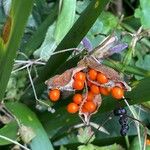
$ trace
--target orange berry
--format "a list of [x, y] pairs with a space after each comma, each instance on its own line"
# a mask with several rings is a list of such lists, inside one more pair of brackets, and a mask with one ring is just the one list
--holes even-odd
[[90, 89], [92, 90], [90, 91], [94, 94], [100, 94], [100, 91], [98, 86], [93, 84]]
[[97, 71], [93, 69], [90, 69], [88, 73], [90, 79], [92, 80], [96, 80], [97, 76]]
[[92, 84], [90, 81], [87, 81], [87, 85], [90, 87]]
[[102, 73], [98, 73], [97, 77], [97, 81], [101, 84], [104, 84], [108, 82], [108, 78]]
[[94, 99], [94, 95], [90, 90], [87, 95], [87, 101], [92, 101]]
[[99, 90], [100, 88], [100, 93], [106, 96], [108, 96], [110, 93], [110, 88], [104, 87], [100, 87]]
[[80, 80], [74, 80], [73, 87], [75, 90], [82, 90], [84, 87], [84, 82]]
[[94, 102], [90, 101], [86, 102], [85, 103], [83, 106], [87, 111], [91, 113], [95, 111], [96, 109], [96, 104]]
[[73, 97], [73, 102], [77, 104], [80, 104], [82, 100], [82, 95], [80, 94], [75, 94]]
[[77, 72], [74, 76], [75, 81], [76, 80], [80, 80], [84, 82], [86, 80], [86, 76], [85, 73], [81, 72]]
[[83, 112], [81, 113], [85, 113], [89, 111], [84, 107], [83, 106], [81, 110]]
[[79, 106], [75, 103], [69, 103], [67, 106], [67, 110], [68, 112], [73, 114], [77, 112], [79, 110]]
[[115, 86], [117, 87], [113, 87], [111, 91], [112, 96], [117, 99], [122, 99], [124, 95], [124, 90], [122, 88]]
[[58, 101], [60, 97], [60, 90], [58, 89], [54, 89], [49, 91], [49, 96], [50, 100], [56, 102], [54, 101]]
[[149, 146], [150, 146], [150, 139], [146, 139], [146, 145]]

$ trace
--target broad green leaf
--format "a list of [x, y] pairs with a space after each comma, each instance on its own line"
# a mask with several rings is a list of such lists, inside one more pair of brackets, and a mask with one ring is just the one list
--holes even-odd
[[54, 33], [55, 27], [55, 23], [49, 27], [47, 31], [46, 36], [43, 43], [42, 43], [41, 47], [34, 52], [34, 56], [38, 58], [40, 57], [42, 60], [47, 61], [52, 54], [55, 49], [56, 49], [57, 45], [56, 41], [53, 35]]
[[[53, 148], [49, 139], [46, 132], [45, 131], [38, 119], [36, 115], [25, 105], [20, 103], [15, 103], [16, 102], [12, 103], [6, 103], [6, 107], [17, 117], [21, 124], [22, 124], [28, 127], [31, 127], [36, 136], [35, 137], [29, 145], [30, 145], [32, 150], [42, 150], [40, 149], [47, 150], [53, 150]], [[8, 134], [4, 135], [7, 136], [7, 135]]]
[[136, 18], [140, 18], [141, 22], [141, 24], [142, 24], [144, 28], [150, 28], [150, 20], [147, 18], [149, 18], [150, 6], [150, 1], [146, 0], [140, 0], [140, 4], [139, 9], [138, 7], [135, 11], [135, 14], [134, 14]]
[[[137, 60], [137, 62], [135, 64], [136, 66], [142, 68], [146, 70], [150, 70], [150, 55], [145, 55], [144, 59], [142, 58]], [[142, 79], [142, 77], [136, 76], [137, 79]]]
[[[4, 127], [0, 129], [0, 135], [6, 136], [7, 137], [13, 140], [16, 140], [17, 138], [17, 132], [18, 126], [16, 122], [14, 121], [10, 122], [10, 123], [5, 125]], [[0, 138], [0, 145], [4, 145], [11, 144], [11, 142], [5, 140]]]
[[[135, 137], [131, 144], [130, 148], [128, 149], [131, 150], [140, 150], [139, 142], [138, 137]], [[146, 150], [150, 150], [150, 146], [146, 146]]]
[[[49, 14], [49, 15], [37, 29], [37, 30], [32, 36], [29, 40], [24, 47], [25, 47], [24, 53], [28, 56], [32, 55], [32, 54], [42, 43], [45, 37], [47, 31], [50, 25], [52, 25], [55, 19], [56, 19], [57, 13], [56, 14], [57, 10], [58, 4], [57, 2], [56, 4], [52, 9]], [[40, 53], [37, 55], [40, 56]]]
[[62, 4], [62, 7], [56, 23], [55, 25], [55, 23], [50, 26], [49, 27], [46, 34], [44, 41], [39, 49], [38, 49], [34, 52], [34, 56], [39, 57], [43, 60], [46, 61], [47, 61], [52, 54], [53, 52], [64, 37], [68, 32], [69, 30], [72, 26], [73, 25], [75, 16], [76, 0], [64, 0]]
[[102, 34], [106, 34], [106, 35], [110, 33], [117, 25], [118, 21], [117, 17], [115, 17], [112, 13], [104, 11], [103, 11], [94, 24], [88, 33], [87, 36], [90, 40], [93, 46], [94, 47], [95, 47], [100, 44], [100, 41], [102, 41], [104, 37], [102, 37], [101, 35], [97, 35], [101, 33]]
[[116, 70], [118, 70], [120, 72], [124, 71], [125, 73], [137, 75], [145, 77], [149, 77], [150, 75], [150, 71], [144, 69], [134, 66], [124, 66], [124, 64], [122, 64], [118, 61], [108, 60], [104, 60], [103, 64], [104, 64], [115, 69]]
[[78, 150], [124, 150], [120, 145], [116, 144], [105, 146], [102, 147], [93, 145], [94, 144], [89, 144], [87, 145], [82, 145], [78, 147]]
[[55, 39], [57, 44], [61, 43], [60, 42], [65, 36], [68, 32], [72, 26], [74, 22], [75, 16], [76, 4], [76, 0], [63, 0], [62, 3], [61, 9], [59, 13], [58, 19], [56, 25], [56, 27], [54, 35]]
[[150, 55], [148, 54], [149, 55], [145, 55], [144, 59], [141, 59], [137, 60], [136, 65], [138, 67], [142, 68], [146, 70], [150, 70]]
[[[13, 0], [12, 2], [10, 14], [5, 25], [6, 32], [3, 33], [4, 45], [2, 49], [0, 45], [0, 69], [1, 67], [0, 76], [0, 96], [0, 100], [3, 98], [8, 81], [9, 77], [10, 76], [14, 61], [16, 55], [16, 51], [17, 51], [21, 40], [27, 20], [32, 8], [33, 2], [33, 0]], [[9, 31], [10, 29], [10, 33]]]

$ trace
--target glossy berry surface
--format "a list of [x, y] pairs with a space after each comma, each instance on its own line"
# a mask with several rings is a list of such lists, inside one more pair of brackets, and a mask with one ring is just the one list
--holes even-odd
[[49, 92], [49, 96], [50, 100], [54, 102], [59, 100], [60, 96], [60, 90], [56, 89], [51, 90]]
[[83, 99], [81, 94], [75, 94], [73, 97], [73, 102], [77, 104], [80, 104], [82, 102], [82, 98]]
[[89, 113], [90, 111], [90, 113], [95, 111], [96, 110], [96, 106], [94, 102], [90, 101], [86, 102], [85, 103], [83, 106]]
[[81, 72], [77, 72], [74, 76], [75, 81], [76, 80], [80, 80], [84, 82], [85, 82], [86, 78], [86, 77], [85, 73]]
[[73, 87], [75, 90], [82, 90], [84, 87], [84, 82], [80, 80], [74, 80]]
[[67, 107], [67, 111], [72, 114], [76, 113], [77, 111], [78, 113], [79, 107], [76, 103], [69, 103]]
[[118, 100], [123, 98], [124, 96], [124, 90], [122, 88], [115, 86], [117, 87], [113, 87], [111, 91], [112, 97], [114, 97], [115, 99], [119, 99]]
[[128, 118], [125, 116], [123, 116], [119, 118], [119, 123], [122, 125], [126, 125], [127, 124]]
[[90, 90], [87, 95], [87, 101], [92, 101], [94, 99], [94, 95]]
[[103, 84], [107, 83], [108, 81], [107, 77], [102, 73], [98, 73], [97, 78], [98, 83]]
[[100, 94], [100, 91], [98, 86], [93, 84], [90, 89], [92, 90], [90, 91], [94, 94]]
[[127, 113], [126, 109], [124, 108], [120, 108], [116, 109], [113, 111], [115, 116], [124, 115]]
[[97, 71], [93, 69], [90, 69], [88, 73], [89, 79], [92, 80], [96, 80], [97, 76]]
[[124, 126], [123, 125], [120, 131], [120, 133], [122, 136], [126, 136], [126, 135], [129, 129], [129, 126], [127, 125]]
[[111, 89], [109, 88], [104, 87], [100, 87], [99, 89], [101, 94], [107, 96], [110, 94]]

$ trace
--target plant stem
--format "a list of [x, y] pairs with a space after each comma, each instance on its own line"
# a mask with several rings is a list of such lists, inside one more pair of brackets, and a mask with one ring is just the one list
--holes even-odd
[[129, 149], [130, 145], [128, 136], [125, 136], [125, 138], [127, 149]]
[[13, 140], [9, 138], [2, 135], [0, 135], [0, 138], [8, 141], [17, 145], [26, 150], [31, 150], [29, 149], [16, 141]]

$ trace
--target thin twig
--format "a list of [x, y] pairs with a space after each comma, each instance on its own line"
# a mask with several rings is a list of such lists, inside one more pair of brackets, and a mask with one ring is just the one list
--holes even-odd
[[[113, 112], [111, 112], [108, 116], [106, 120], [100, 125], [99, 126], [97, 129], [97, 130], [101, 130], [99, 129], [104, 126], [108, 121], [109, 120], [113, 118], [111, 118], [113, 114]], [[87, 141], [86, 144], [87, 145], [94, 135], [95, 133], [93, 131], [93, 133]]]
[[2, 135], [0, 135], [0, 139], [1, 138], [5, 140], [15, 144], [26, 150], [30, 150], [30, 149], [24, 146], [16, 141], [13, 140], [9, 138]]
[[[140, 131], [139, 127], [139, 123], [136, 122], [136, 124], [135, 122], [138, 134], [138, 138], [139, 140], [140, 150], [142, 147], [141, 142]], [[124, 96], [123, 98], [127, 106], [134, 117], [134, 118], [137, 118], [137, 114], [134, 113], [136, 112], [134, 112], [125, 98]], [[138, 119], [136, 119], [136, 120], [137, 120]]]

